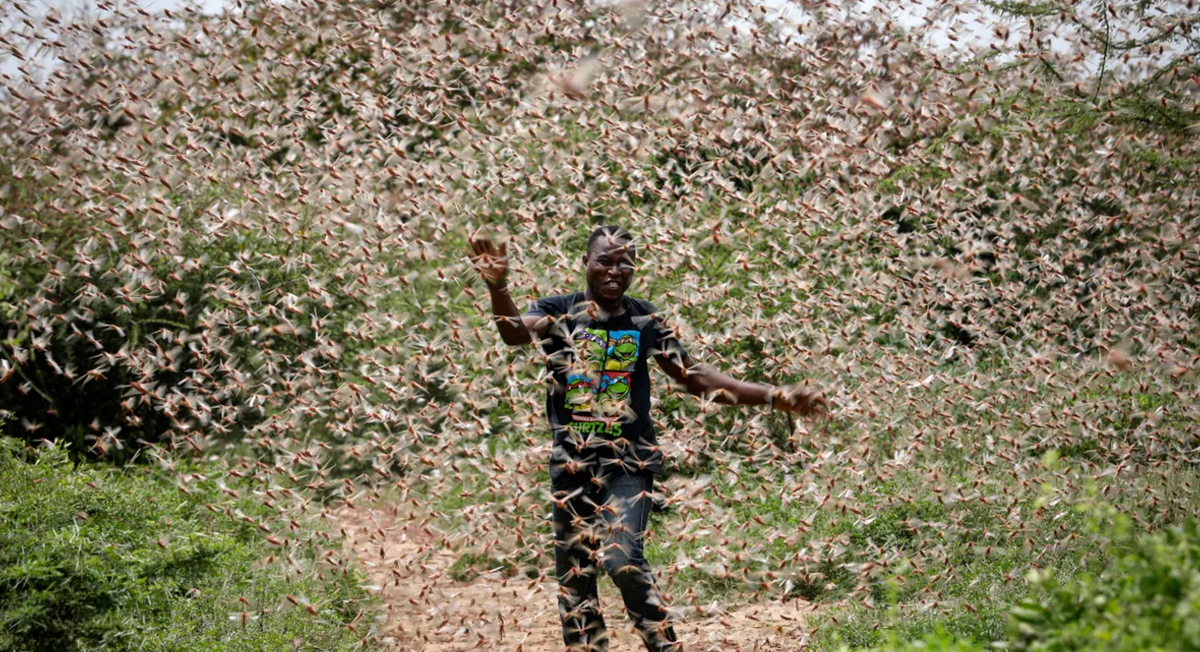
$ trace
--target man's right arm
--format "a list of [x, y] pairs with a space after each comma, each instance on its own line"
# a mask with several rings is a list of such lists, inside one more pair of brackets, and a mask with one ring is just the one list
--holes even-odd
[[509, 292], [506, 283], [496, 287], [489, 285], [489, 289], [493, 310], [493, 318], [496, 322], [502, 341], [511, 346], [527, 345], [543, 337], [551, 319], [544, 315], [521, 315]]
[[472, 253], [471, 259], [472, 263], [489, 289], [493, 313], [502, 341], [513, 346], [530, 344], [535, 340], [543, 337], [551, 319], [544, 315], [521, 315], [508, 290], [506, 279], [508, 270], [507, 243], [502, 241], [498, 246], [487, 236], [477, 231], [468, 238]]

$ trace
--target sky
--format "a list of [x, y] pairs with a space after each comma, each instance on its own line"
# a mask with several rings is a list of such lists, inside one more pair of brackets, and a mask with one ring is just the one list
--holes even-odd
[[[868, 8], [878, 3], [886, 3], [890, 13], [899, 24], [911, 27], [918, 25], [927, 8], [920, 2], [889, 3], [885, 0], [868, 0], [859, 4]], [[68, 16], [82, 8], [95, 8], [95, 0], [24, 0], [31, 13], [42, 13], [49, 7]], [[760, 0], [762, 4], [778, 14], [801, 24], [807, 20], [805, 12], [793, 0]], [[166, 9], [174, 10], [183, 3], [178, 0], [111, 0], [114, 4], [128, 6], [136, 1], [145, 11], [156, 12]], [[981, 38], [990, 36], [990, 30], [986, 25], [995, 20], [994, 16], [986, 15], [986, 9], [980, 8], [979, 29], [969, 32]], [[195, 0], [205, 13], [219, 13], [222, 9], [224, 0]], [[0, 73], [12, 76], [18, 75], [17, 66], [20, 62], [9, 56], [0, 67]], [[934, 29], [930, 35], [932, 44], [941, 47], [948, 47], [951, 43], [944, 35]], [[0, 24], [7, 22], [0, 17]]]
[[[96, 5], [93, 0], [23, 0], [26, 10], [32, 15], [43, 14], [49, 8], [55, 9], [58, 13], [69, 16], [82, 9], [90, 8], [94, 10]], [[140, 0], [135, 3], [148, 12], [158, 12], [164, 9], [174, 10], [183, 4], [178, 0]], [[7, 56], [0, 67], [0, 74], [16, 77], [19, 73], [17, 67], [21, 62], [14, 57]], [[223, 0], [194, 0], [201, 6], [203, 13], [219, 13], [223, 7]], [[13, 10], [7, 9], [0, 13], [0, 25], [6, 25], [21, 14]], [[134, 0], [111, 0], [112, 3], [120, 7], [128, 8], [131, 4], [135, 4]]]
[[[954, 3], [964, 10], [954, 18], [957, 40], [949, 38], [947, 11], [952, 5], [944, 0], [908, 0], [901, 2], [886, 0], [856, 0], [857, 8], [866, 11], [879, 7], [899, 25], [915, 30], [933, 50], [971, 47], [979, 49], [998, 41], [993, 32], [994, 27], [1007, 24], [1013, 33], [1006, 44], [1014, 46], [1024, 33], [1024, 21], [1002, 17], [978, 2], [964, 0]], [[42, 13], [50, 7], [68, 16], [84, 8], [95, 10], [95, 0], [23, 0], [29, 13]], [[804, 24], [812, 18], [800, 6], [807, 0], [758, 0], [774, 14], [793, 24]], [[127, 7], [134, 2], [151, 13], [166, 9], [175, 10], [184, 3], [180, 0], [109, 0], [115, 4]], [[0, 50], [0, 74], [16, 77], [18, 60]], [[227, 0], [192, 0], [206, 13], [219, 13]], [[923, 20], [931, 10], [943, 14], [943, 19], [930, 28], [922, 27]], [[1050, 38], [1050, 48], [1062, 54], [1069, 49], [1068, 43], [1061, 38]], [[15, 11], [8, 11], [6, 16], [0, 11], [0, 29], [20, 16]], [[1163, 61], [1177, 53], [1168, 52]], [[613, 0], [594, 0], [601, 2]]]

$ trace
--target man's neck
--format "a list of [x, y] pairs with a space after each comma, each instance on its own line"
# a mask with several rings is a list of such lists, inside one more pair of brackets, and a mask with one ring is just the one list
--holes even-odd
[[585, 300], [593, 302], [600, 313], [598, 321], [602, 321], [608, 318], [618, 316], [625, 312], [625, 299], [624, 295], [614, 303], [609, 304], [593, 296], [590, 289], [585, 289], [584, 296]]

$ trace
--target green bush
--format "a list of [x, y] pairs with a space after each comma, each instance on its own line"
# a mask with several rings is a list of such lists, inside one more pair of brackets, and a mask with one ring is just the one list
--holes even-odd
[[263, 522], [274, 513], [243, 487], [226, 486], [244, 495], [227, 509], [210, 506], [221, 504], [223, 495], [214, 481], [201, 482], [189, 495], [175, 489], [160, 470], [143, 466], [122, 470], [88, 464], [73, 467], [63, 447], [47, 447], [33, 453], [12, 439], [0, 439], [0, 650], [62, 651], [67, 650], [341, 650], [353, 648], [366, 632], [367, 625], [345, 626], [359, 618], [365, 594], [352, 574], [322, 573], [298, 542], [301, 535], [320, 536], [318, 531], [292, 533], [288, 550], [273, 547], [250, 521]]
[[1129, 652], [1148, 650], [1200, 650], [1200, 528], [1194, 520], [1183, 525], [1140, 537], [1103, 572], [1097, 575], [1083, 575], [1068, 583], [1060, 583], [1050, 574], [1037, 574], [1032, 580], [1037, 592], [1013, 610], [1010, 625], [1014, 648], [1040, 652], [1094, 651]]
[[[254, 389], [283, 380], [297, 386], [322, 385], [304, 375], [314, 368], [332, 377], [361, 346], [341, 333], [366, 307], [337, 275], [347, 262], [313, 239], [264, 236], [260, 226], [267, 211], [238, 208], [232, 187], [213, 184], [161, 198], [163, 209], [112, 219], [51, 219], [45, 202], [63, 191], [45, 181], [11, 180], [10, 152], [0, 152], [0, 176], [9, 202], [6, 210], [30, 217], [0, 233], [0, 356], [13, 370], [0, 387], [0, 403], [14, 418], [2, 427], [5, 434], [34, 442], [47, 437], [71, 443], [71, 451], [124, 463], [147, 444], [200, 431], [233, 439], [255, 425], [274, 407], [270, 396], [254, 398]], [[308, 211], [296, 213], [300, 229], [313, 221]], [[229, 225], [213, 230], [211, 222], [232, 216]], [[279, 261], [287, 255], [300, 262], [282, 266]]]

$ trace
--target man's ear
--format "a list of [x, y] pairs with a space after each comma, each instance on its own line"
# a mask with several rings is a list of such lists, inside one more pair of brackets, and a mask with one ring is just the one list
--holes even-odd
[[589, 262], [590, 252], [585, 252], [581, 258], [581, 262], [585, 270], [586, 270]]

